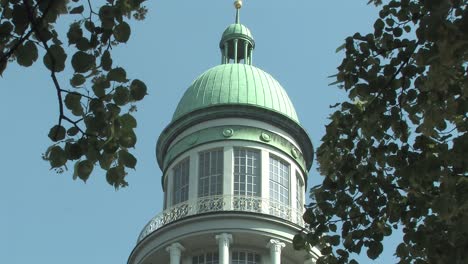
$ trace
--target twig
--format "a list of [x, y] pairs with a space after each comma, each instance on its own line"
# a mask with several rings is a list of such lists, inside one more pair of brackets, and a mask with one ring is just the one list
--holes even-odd
[[91, 100], [94, 99], [96, 99], [87, 95], [85, 95], [81, 93], [67, 90], [63, 89], [60, 89], [61, 92], [63, 92], [71, 94], [78, 95]]

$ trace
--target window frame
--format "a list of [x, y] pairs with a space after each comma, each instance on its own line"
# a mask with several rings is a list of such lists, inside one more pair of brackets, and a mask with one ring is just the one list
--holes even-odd
[[300, 213], [304, 211], [305, 198], [304, 195], [305, 194], [304, 185], [302, 174], [298, 171], [296, 169], [296, 209], [298, 213]]
[[[230, 263], [235, 264], [261, 264], [262, 262], [262, 255], [259, 253], [254, 251], [248, 250], [238, 249], [234, 249], [231, 251], [230, 258]], [[238, 254], [242, 253], [245, 254], [245, 259], [240, 259], [234, 260], [234, 256], [236, 253]], [[248, 256], [249, 254], [253, 254], [253, 261], [249, 261], [248, 258]], [[258, 260], [257, 258], [258, 256]]]
[[[233, 195], [237, 196], [262, 197], [262, 152], [260, 149], [244, 147], [234, 147], [233, 150], [233, 180], [232, 178], [233, 187], [232, 191]], [[250, 156], [249, 154], [254, 154]]]
[[[204, 252], [193, 255], [191, 260], [192, 264], [219, 264], [219, 253], [216, 251], [213, 251], [209, 252]], [[208, 259], [208, 255], [211, 255], [212, 258], [210, 262]], [[197, 258], [196, 263], [195, 260], [194, 262], [195, 258]], [[199, 259], [202, 258], [202, 260]]]
[[[223, 195], [224, 173], [224, 149], [221, 147], [202, 151], [198, 153], [198, 188], [197, 193], [198, 197], [205, 197], [215, 195]], [[213, 172], [213, 157], [215, 157], [214, 165], [215, 167], [215, 172]], [[206, 159], [208, 155], [208, 167], [206, 167]], [[207, 185], [203, 184], [207, 180]], [[212, 183], [216, 180], [215, 184]], [[207, 169], [207, 172], [204, 170]], [[207, 192], [205, 189], [206, 186]]]
[[[187, 157], [176, 164], [172, 169], [173, 174], [172, 195], [172, 199], [171, 203], [173, 206], [180, 203], [187, 201], [189, 197], [189, 190], [190, 168], [190, 157]], [[180, 174], [178, 174], [178, 170], [180, 170]], [[177, 186], [178, 182], [180, 186]]]
[[[269, 189], [269, 200], [287, 206], [291, 206], [291, 164], [285, 160], [271, 153], [270, 152], [269, 159], [269, 171], [268, 175]], [[280, 172], [287, 172], [286, 184], [283, 184], [284, 178]], [[277, 164], [272, 164], [272, 161], [276, 161], [279, 166], [275, 166]], [[281, 191], [285, 190], [287, 195], [284, 195]], [[275, 192], [279, 196], [273, 197]], [[285, 198], [286, 200], [285, 202], [280, 198]], [[282, 165], [287, 169], [280, 167]], [[275, 191], [275, 187], [279, 188]], [[275, 169], [278, 171], [275, 173]], [[274, 176], [277, 176], [276, 180]]]

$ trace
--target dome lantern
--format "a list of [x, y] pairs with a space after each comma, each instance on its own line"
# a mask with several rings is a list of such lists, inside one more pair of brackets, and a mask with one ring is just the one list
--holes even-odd
[[236, 19], [234, 24], [229, 25], [223, 33], [220, 43], [220, 46], [222, 58], [221, 63], [224, 64], [235, 63], [233, 64], [242, 63], [252, 65], [252, 55], [255, 44], [254, 40], [250, 31], [248, 28], [240, 23], [240, 9], [242, 6], [242, 1], [237, 0], [234, 4], [236, 8]]

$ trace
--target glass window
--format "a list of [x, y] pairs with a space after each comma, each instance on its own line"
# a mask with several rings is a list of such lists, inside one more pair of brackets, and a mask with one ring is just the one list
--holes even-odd
[[260, 264], [261, 262], [261, 256], [258, 254], [253, 252], [239, 251], [233, 251], [232, 254], [232, 264]]
[[270, 200], [280, 203], [280, 204], [289, 205], [289, 178], [290, 180], [289, 173], [289, 164], [274, 156], [270, 156]]
[[202, 254], [193, 257], [192, 260], [192, 264], [219, 264], [219, 257], [217, 252], [210, 252]]
[[256, 196], [260, 196], [261, 191], [261, 187], [260, 183], [261, 179], [260, 156], [260, 151], [252, 149], [242, 148], [234, 148], [234, 195]]
[[218, 195], [222, 194], [223, 186], [223, 149], [218, 149], [216, 150], [212, 150], [199, 153], [199, 172], [198, 195], [200, 197], [214, 195]]
[[185, 201], [188, 200], [189, 180], [189, 158], [186, 158], [186, 159], [182, 161], [173, 168], [174, 177], [173, 192], [173, 198], [172, 205], [177, 204]]
[[297, 211], [299, 214], [303, 212], [304, 208], [304, 192], [303, 188], [304, 184], [303, 184], [301, 175], [300, 173], [296, 171], [296, 207]]

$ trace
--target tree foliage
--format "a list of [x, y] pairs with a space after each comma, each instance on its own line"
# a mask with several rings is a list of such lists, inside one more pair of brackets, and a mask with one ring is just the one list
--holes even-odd
[[[50, 129], [48, 136], [53, 142], [43, 156], [53, 168], [62, 173], [67, 164], [74, 162], [74, 179], [79, 178], [86, 181], [98, 164], [106, 173], [108, 183], [117, 188], [128, 185], [125, 178], [127, 168], [136, 168], [136, 159], [128, 150], [134, 147], [137, 140], [134, 129], [138, 125], [132, 114], [136, 109], [135, 103], [143, 98], [147, 92], [146, 85], [138, 79], [130, 80], [124, 68], [114, 65], [112, 57], [112, 48], [129, 41], [131, 33], [130, 19], [143, 20], [147, 10], [142, 4], [145, 0], [108, 0], [104, 1], [76, 0], [0, 0], [0, 76], [8, 65], [15, 62], [24, 67], [32, 66], [41, 56], [43, 65], [50, 71], [51, 83], [55, 89], [58, 102], [58, 123]], [[57, 75], [69, 68], [72, 73], [69, 83], [60, 83]], [[65, 34], [56, 29], [57, 24], [64, 21], [73, 21]]]
[[335, 83], [347, 92], [349, 100], [336, 105], [317, 153], [320, 173], [324, 176], [323, 183], [311, 189], [311, 197], [315, 200], [307, 208], [304, 218], [311, 228], [307, 234], [297, 235], [294, 240], [296, 248], [318, 246], [323, 254], [318, 263], [358, 263], [350, 257], [350, 253], [359, 253], [365, 250], [369, 259], [376, 259], [383, 250], [382, 240], [396, 229], [403, 229], [403, 241], [397, 246], [395, 254], [401, 263], [466, 263], [468, 256], [468, 159], [466, 154], [468, 149], [467, 118], [468, 100], [468, 14], [467, 1], [457, 0], [418, 0], [384, 1], [370, 0], [379, 7], [379, 18], [375, 21], [373, 33], [362, 35], [357, 33], [347, 39], [341, 49], [345, 49], [345, 56], [338, 70]]

